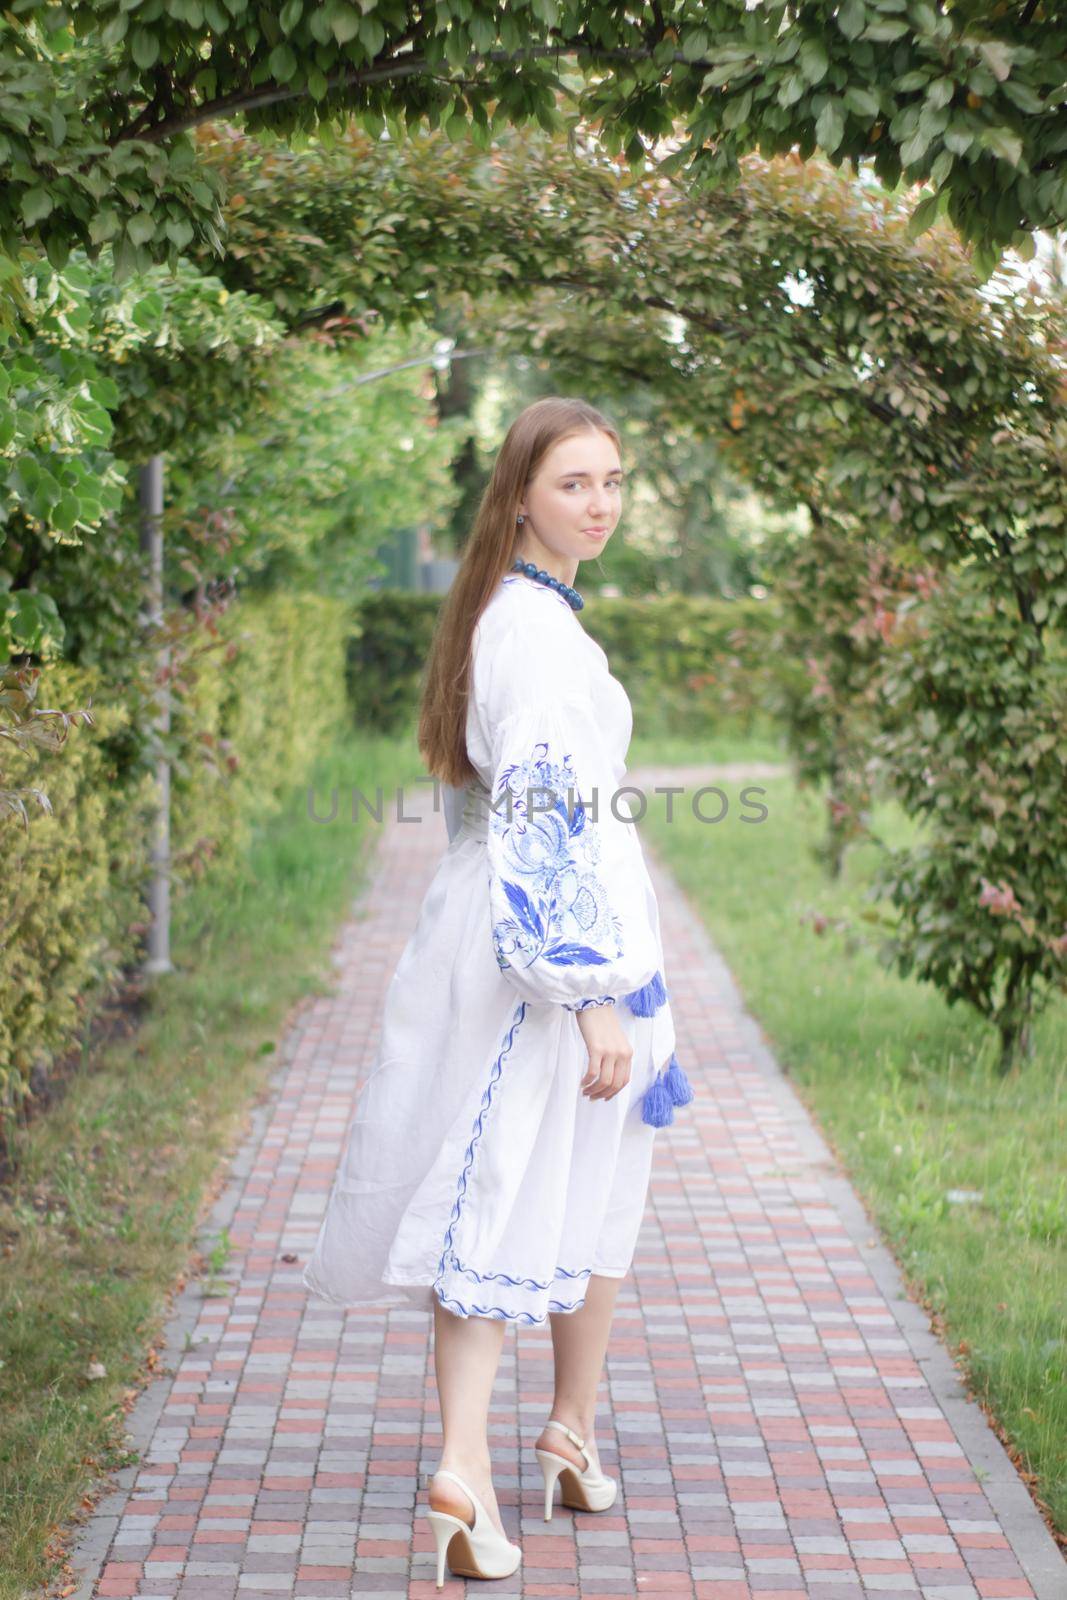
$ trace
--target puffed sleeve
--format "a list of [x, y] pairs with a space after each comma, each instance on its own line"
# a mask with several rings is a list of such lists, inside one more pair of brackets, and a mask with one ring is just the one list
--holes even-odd
[[574, 620], [543, 605], [538, 615], [528, 613], [535, 626], [518, 626], [496, 646], [483, 709], [492, 762], [487, 847], [492, 938], [499, 969], [525, 1001], [561, 1004], [575, 1010], [615, 1000], [647, 985], [657, 972], [659, 957], [640, 870], [635, 870], [635, 852], [640, 850], [624, 795], [614, 801], [614, 766], [594, 714], [586, 650]]

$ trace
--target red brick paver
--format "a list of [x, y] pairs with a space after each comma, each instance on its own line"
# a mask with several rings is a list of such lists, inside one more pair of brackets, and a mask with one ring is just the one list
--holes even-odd
[[[604, 1468], [621, 1476], [622, 1496], [607, 1514], [541, 1513], [541, 1477], [531, 1448], [552, 1400], [549, 1329], [508, 1328], [491, 1419], [495, 1485], [508, 1531], [525, 1549], [518, 1575], [492, 1584], [448, 1578], [442, 1595], [497, 1593], [554, 1600], [630, 1600], [634, 1595], [730, 1600], [1065, 1600], [1067, 1571], [1014, 1472], [899, 1279], [856, 1200], [738, 1002], [731, 980], [676, 886], [648, 853], [660, 904], [678, 1052], [698, 1095], [659, 1136], [649, 1207], [631, 1275], [621, 1288], [596, 1433]], [[229, 1296], [204, 1299], [202, 1281], [187, 1288], [171, 1330], [169, 1370], [142, 1396], [130, 1426], [142, 1456], [92, 1518], [73, 1552], [84, 1578], [77, 1597], [259, 1597], [438, 1596], [420, 1472], [435, 1466], [441, 1447], [427, 1314], [413, 1309], [339, 1311], [307, 1298], [300, 1280], [341, 1148], [353, 1099], [374, 1054], [383, 996], [446, 838], [423, 790], [403, 808], [422, 823], [384, 826], [375, 878], [337, 944], [337, 991], [302, 1008], [293, 1022], [270, 1104], [258, 1112], [208, 1236], [230, 1229]]]

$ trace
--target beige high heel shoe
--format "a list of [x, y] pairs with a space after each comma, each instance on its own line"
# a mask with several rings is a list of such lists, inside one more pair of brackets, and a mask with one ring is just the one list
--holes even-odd
[[522, 1548], [508, 1540], [496, 1527], [483, 1504], [468, 1484], [452, 1471], [438, 1467], [436, 1474], [426, 1473], [425, 1482], [428, 1489], [435, 1475], [447, 1477], [457, 1484], [469, 1498], [474, 1508], [475, 1518], [473, 1525], [454, 1515], [429, 1507], [427, 1513], [435, 1537], [437, 1554], [436, 1588], [443, 1588], [446, 1556], [452, 1575], [486, 1579], [496, 1579], [512, 1575], [522, 1560]]
[[561, 1482], [561, 1504], [572, 1509], [587, 1511], [601, 1511], [610, 1507], [617, 1497], [618, 1481], [602, 1473], [596, 1448], [591, 1439], [588, 1443], [566, 1425], [555, 1419], [549, 1419], [544, 1427], [559, 1428], [586, 1458], [584, 1467], [580, 1469], [572, 1460], [535, 1446], [535, 1452], [543, 1474], [545, 1491], [544, 1520], [551, 1521], [556, 1480]]

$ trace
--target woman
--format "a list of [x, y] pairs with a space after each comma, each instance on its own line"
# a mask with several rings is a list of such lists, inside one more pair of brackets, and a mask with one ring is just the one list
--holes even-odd
[[377, 1063], [359, 1094], [345, 1152], [304, 1280], [313, 1291], [340, 1305], [411, 1303], [433, 1310], [435, 1368], [443, 1426], [442, 1460], [429, 1479], [429, 1516], [437, 1542], [438, 1572], [492, 1579], [515, 1571], [522, 1551], [506, 1538], [492, 1484], [486, 1424], [506, 1323], [551, 1324], [556, 1382], [552, 1412], [537, 1441], [548, 1521], [557, 1478], [565, 1505], [606, 1510], [618, 1488], [601, 1470], [593, 1435], [596, 1398], [619, 1283], [630, 1266], [647, 1194], [654, 1134], [692, 1094], [676, 1058], [674, 1026], [665, 990], [657, 903], [621, 784], [632, 724], [629, 698], [577, 617], [582, 600], [572, 585], [579, 562], [600, 554], [619, 521], [622, 479], [618, 433], [601, 413], [582, 401], [553, 397], [530, 404], [515, 420], [501, 448], [460, 567], [442, 606], [427, 671], [417, 739], [428, 770], [444, 782], [449, 841], [387, 992]]

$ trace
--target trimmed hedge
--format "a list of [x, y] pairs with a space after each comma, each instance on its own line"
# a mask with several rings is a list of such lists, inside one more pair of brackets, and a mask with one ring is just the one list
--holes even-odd
[[290, 791], [307, 780], [316, 757], [351, 720], [345, 685], [345, 649], [352, 627], [351, 605], [312, 595], [275, 595], [230, 609], [221, 620], [222, 637], [240, 642], [237, 656], [220, 671], [202, 671], [188, 710], [189, 735], [183, 767], [172, 775], [171, 848], [180, 872], [196, 873], [209, 857], [211, 874], [228, 871], [245, 849], [253, 824], [276, 810]]
[[74, 726], [59, 754], [48, 756], [4, 750], [6, 785], [21, 788], [33, 782], [46, 791], [53, 809], [49, 816], [30, 801], [28, 831], [13, 817], [0, 823], [4, 862], [0, 886], [0, 1113], [6, 1114], [29, 1092], [35, 1068], [41, 1072], [79, 1036], [93, 992], [111, 987], [137, 944], [131, 929], [142, 913], [137, 884], [142, 873], [146, 809], [151, 799], [151, 776], [146, 773], [122, 781], [109, 739], [118, 744], [132, 717], [128, 706], [109, 696], [98, 672], [59, 663], [42, 671], [36, 704], [73, 709], [91, 704], [96, 727]]
[[[99, 672], [59, 663], [43, 669], [36, 703], [72, 709], [91, 703], [96, 727], [76, 726], [58, 755], [5, 750], [5, 781], [15, 789], [34, 783], [50, 796], [52, 816], [32, 807], [28, 832], [13, 817], [0, 824], [5, 869], [0, 880], [0, 1129], [56, 1059], [77, 1044], [94, 1003], [140, 960], [146, 912], [143, 899], [154, 788], [152, 775], [135, 753], [140, 743], [130, 689], [116, 690]], [[257, 821], [274, 812], [350, 719], [344, 680], [345, 646], [353, 624], [349, 605], [316, 596], [272, 596], [239, 603], [218, 620], [219, 635], [237, 647], [231, 662], [214, 652], [174, 697], [171, 740], [176, 745], [171, 790], [172, 894], [209, 864], [212, 876], [233, 870]]]
[[[767, 676], [776, 670], [769, 641], [779, 619], [772, 603], [750, 599], [732, 601], [691, 597], [609, 598], [592, 596], [581, 613], [581, 625], [607, 651], [612, 671], [630, 695], [636, 728], [654, 726], [657, 732], [695, 736], [727, 728], [749, 733], [768, 703]], [[396, 731], [416, 717], [423, 670], [442, 597], [414, 592], [382, 591], [365, 596], [356, 611], [356, 628], [348, 647], [349, 690], [357, 722], [384, 731]]]
[[[356, 609], [317, 595], [275, 596], [242, 601], [218, 620], [220, 638], [237, 649], [230, 662], [221, 648], [179, 677], [172, 708], [171, 848], [173, 893], [204, 871], [225, 878], [239, 862], [253, 827], [298, 787], [328, 743], [350, 722], [392, 733], [413, 721], [441, 596], [383, 590], [367, 595]], [[134, 689], [114, 687], [100, 672], [59, 663], [43, 671], [37, 704], [76, 708], [92, 701], [96, 727], [75, 727], [59, 755], [5, 753], [5, 781], [18, 789], [36, 783], [50, 795], [54, 815], [33, 814], [28, 835], [13, 818], [1, 824], [6, 868], [0, 883], [0, 1128], [54, 1060], [77, 1044], [95, 1004], [141, 959], [153, 783], [142, 756], [144, 711], [134, 709]], [[581, 622], [603, 647], [634, 705], [635, 725], [681, 735], [751, 727], [765, 701], [774, 610], [768, 603], [684, 598], [614, 599], [592, 597]]]

